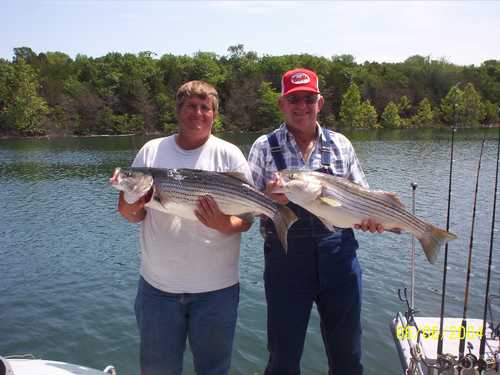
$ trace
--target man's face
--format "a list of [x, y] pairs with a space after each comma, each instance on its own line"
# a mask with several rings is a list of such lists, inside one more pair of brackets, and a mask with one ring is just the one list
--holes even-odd
[[212, 126], [214, 121], [215, 115], [212, 104], [212, 99], [208, 97], [204, 99], [196, 96], [186, 98], [179, 111], [178, 116], [181, 132], [187, 136], [191, 136], [196, 138], [207, 137], [211, 132]]
[[293, 129], [300, 129], [304, 130], [309, 127], [316, 127], [317, 117], [324, 103], [324, 99], [321, 95], [306, 91], [298, 91], [279, 98], [279, 106], [285, 117], [287, 124]]

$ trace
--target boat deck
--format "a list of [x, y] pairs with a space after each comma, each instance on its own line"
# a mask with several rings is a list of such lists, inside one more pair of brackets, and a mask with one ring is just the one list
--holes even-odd
[[[392, 323], [391, 328], [398, 351], [403, 369], [409, 374], [427, 375], [439, 373], [432, 367], [438, 365], [438, 358], [437, 351], [440, 321], [439, 317], [415, 317], [416, 326], [406, 324], [406, 319], [399, 313]], [[483, 319], [466, 319], [467, 325], [466, 333], [461, 327], [462, 319], [448, 317], [443, 320], [443, 354], [448, 356], [449, 360], [458, 359], [460, 340], [465, 335], [466, 340], [465, 355], [478, 359], [483, 323]], [[499, 364], [500, 360], [499, 356], [500, 346], [498, 337], [489, 339], [493, 333], [487, 324], [486, 337], [485, 359], [489, 367], [484, 374], [500, 374]], [[477, 374], [474, 369], [467, 369], [463, 368], [460, 375], [468, 375]], [[459, 373], [457, 369], [450, 369], [440, 373], [448, 375]], [[415, 362], [415, 358], [420, 359]]]

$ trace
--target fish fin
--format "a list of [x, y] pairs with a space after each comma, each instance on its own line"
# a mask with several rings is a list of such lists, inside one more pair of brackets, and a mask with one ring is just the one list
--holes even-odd
[[146, 193], [145, 198], [145, 203], [147, 203], [153, 199], [156, 190], [154, 185], [152, 185], [149, 191]]
[[320, 200], [325, 203], [329, 205], [329, 206], [336, 207], [341, 207], [342, 205], [339, 201], [331, 197], [325, 196], [321, 196], [323, 197], [319, 197]]
[[158, 190], [155, 190], [153, 197], [154, 198], [150, 200], [150, 207], [158, 209], [163, 211], [168, 212], [168, 210], [167, 206], [169, 202], [167, 195]]
[[381, 190], [372, 190], [371, 192], [376, 195], [380, 198], [384, 200], [389, 204], [394, 205], [400, 208], [405, 209], [407, 208], [405, 206], [399, 198], [396, 193], [392, 192], [389, 192]]
[[441, 246], [449, 241], [457, 238], [457, 236], [452, 233], [429, 224], [427, 229], [424, 233], [422, 237], [418, 238], [421, 245], [423, 249], [428, 261], [432, 264], [436, 261], [439, 250]]
[[152, 199], [145, 204], [145, 208], [146, 207], [159, 211], [167, 213], [170, 213], [167, 208], [166, 205], [166, 200], [162, 201], [161, 197], [157, 195], [154, 195]]
[[297, 219], [297, 217], [293, 211], [289, 208], [282, 205], [278, 205], [278, 208], [272, 220], [275, 226], [276, 232], [286, 254], [288, 246], [287, 243], [287, 238], [288, 230]]
[[396, 228], [386, 229], [384, 228], [385, 231], [391, 232], [397, 234], [402, 234], [403, 232], [404, 231], [400, 228]]
[[243, 173], [239, 172], [220, 172], [220, 174], [228, 176], [236, 179], [240, 181], [248, 184], [249, 182], [245, 175]]
[[238, 215], [234, 215], [245, 221], [249, 223], [253, 223], [254, 219], [254, 218], [256, 215], [256, 214], [251, 212], [247, 212], [247, 213], [240, 214]]

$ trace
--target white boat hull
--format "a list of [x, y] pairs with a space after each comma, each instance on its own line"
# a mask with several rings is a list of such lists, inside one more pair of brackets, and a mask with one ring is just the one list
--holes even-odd
[[[391, 329], [400, 358], [404, 374], [429, 375], [439, 374], [433, 366], [439, 365], [437, 351], [440, 322], [439, 317], [414, 317], [418, 330], [413, 326], [407, 325], [406, 319], [399, 313], [391, 324]], [[443, 320], [443, 354], [449, 354], [451, 358], [458, 358], [460, 339], [463, 334], [461, 327], [462, 318], [448, 318]], [[479, 350], [483, 323], [483, 319], [466, 319], [467, 325], [465, 353], [479, 359]], [[484, 374], [500, 374], [500, 359], [499, 355], [500, 349], [498, 338], [486, 340], [485, 359], [489, 365]], [[457, 368], [451, 368], [439, 373], [445, 375], [467, 375], [478, 374], [477, 370], [462, 368], [460, 373]], [[491, 337], [491, 331], [486, 329], [486, 337]]]
[[105, 367], [107, 368], [101, 371], [91, 368], [70, 363], [37, 359], [15, 358], [4, 358], [0, 357], [0, 375], [102, 375], [104, 374], [117, 375], [116, 370], [111, 366]]

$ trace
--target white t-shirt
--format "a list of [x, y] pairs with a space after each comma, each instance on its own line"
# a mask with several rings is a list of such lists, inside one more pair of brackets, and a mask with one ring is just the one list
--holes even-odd
[[[143, 278], [154, 287], [167, 292], [176, 293], [193, 293], [217, 290], [234, 285], [239, 281], [239, 258], [241, 234], [226, 235], [207, 227], [200, 222], [185, 219], [146, 207], [147, 213], [141, 225], [140, 243], [141, 249], [141, 264], [140, 271]], [[146, 143], [138, 153], [132, 165], [134, 167], [179, 168], [188, 168], [222, 172], [236, 171], [242, 173], [252, 182], [251, 174], [246, 160], [239, 148], [230, 143], [211, 135], [205, 144], [195, 150], [185, 150], [179, 147], [175, 141], [175, 134], [169, 137], [154, 139]]]

